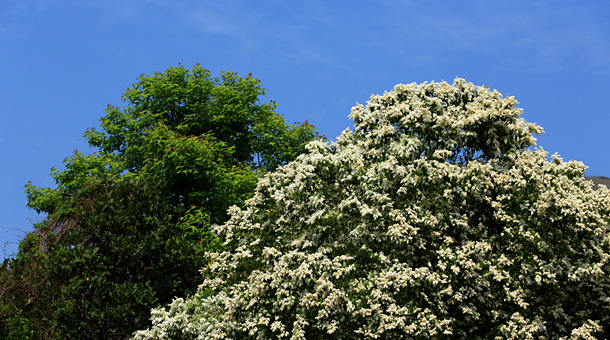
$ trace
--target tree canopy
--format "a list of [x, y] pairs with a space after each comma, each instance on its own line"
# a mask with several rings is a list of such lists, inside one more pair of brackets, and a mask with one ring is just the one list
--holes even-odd
[[304, 149], [305, 143], [319, 137], [313, 127], [306, 122], [298, 125], [287, 125], [283, 117], [274, 111], [276, 106], [273, 102], [261, 103], [258, 98], [265, 93], [259, 81], [250, 75], [243, 77], [231, 72], [225, 72], [218, 78], [211, 77], [211, 72], [196, 64], [190, 70], [183, 67], [170, 67], [165, 72], [141, 76], [133, 87], [127, 89], [122, 98], [127, 105], [123, 108], [109, 105], [101, 119], [101, 131], [89, 130], [84, 135], [90, 145], [100, 151], [91, 155], [76, 153], [66, 160], [66, 170], [51, 173], [57, 184], [56, 189], [42, 188], [32, 185], [27, 186], [28, 206], [36, 211], [54, 214], [59, 200], [72, 195], [86, 183], [104, 174], [125, 177], [144, 175], [161, 183], [161, 190], [179, 217], [195, 207], [201, 215], [206, 217], [208, 225], [226, 220], [226, 211], [232, 204], [242, 204], [252, 193], [259, 175], [296, 158]]
[[366, 106], [358, 105], [352, 109], [353, 130], [347, 129], [331, 145], [314, 141], [307, 145], [307, 154], [263, 177], [244, 208], [232, 208], [229, 221], [214, 230], [225, 249], [208, 254], [209, 264], [202, 269], [204, 281], [195, 297], [175, 299], [169, 307], [152, 310], [153, 327], [137, 332], [134, 339], [471, 339], [530, 339], [537, 338], [582, 339], [607, 338], [610, 331], [610, 192], [605, 186], [593, 191], [592, 183], [584, 179], [585, 166], [581, 162], [564, 160], [537, 147], [535, 135], [543, 132], [541, 127], [525, 121], [515, 99], [457, 78], [452, 85], [444, 82], [400, 85], [382, 95], [373, 95]]
[[84, 136], [96, 152], [87, 156], [77, 152], [65, 160], [65, 171], [53, 169], [52, 176], [57, 184], [56, 188], [43, 188], [30, 184], [26, 185], [29, 207], [49, 216], [21, 241], [18, 256], [0, 269], [0, 339], [123, 339], [149, 324], [150, 308], [167, 304], [175, 297], [194, 293], [201, 279], [199, 269], [208, 263], [203, 253], [219, 250], [220, 245], [211, 231], [212, 224], [226, 221], [228, 207], [235, 205], [241, 206], [252, 195], [258, 178], [263, 174], [293, 160], [305, 150], [305, 143], [320, 138], [309, 123], [288, 125], [276, 111], [274, 102], [261, 103], [259, 99], [264, 93], [259, 81], [249, 75], [243, 77], [229, 71], [216, 78], [198, 64], [189, 69], [173, 66], [163, 72], [142, 76], [123, 96], [125, 107], [108, 106], [101, 120], [101, 130], [88, 130]]

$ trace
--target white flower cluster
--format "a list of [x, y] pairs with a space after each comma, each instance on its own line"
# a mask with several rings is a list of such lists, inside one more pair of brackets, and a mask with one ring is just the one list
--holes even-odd
[[307, 154], [261, 179], [254, 196], [243, 209], [232, 208], [230, 221], [215, 229], [227, 251], [209, 254], [212, 263], [201, 271], [205, 278], [198, 295], [185, 301], [178, 299], [167, 309], [153, 310], [153, 328], [137, 332], [134, 339], [545, 339], [583, 339], [610, 338], [610, 192], [605, 186], [596, 191], [582, 176], [586, 167], [580, 162], [567, 162], [536, 147], [533, 135], [542, 133], [542, 128], [523, 120], [514, 98], [456, 79], [453, 85], [444, 82], [403, 85], [352, 109], [353, 131], [346, 129], [335, 143], [310, 142]]

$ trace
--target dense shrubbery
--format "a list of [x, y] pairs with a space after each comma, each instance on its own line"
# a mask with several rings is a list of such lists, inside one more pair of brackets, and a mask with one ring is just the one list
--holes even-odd
[[[22, 241], [16, 259], [10, 262], [10, 269], [2, 275], [4, 317], [12, 323], [11, 329], [4, 338], [107, 339], [123, 339], [129, 336], [130, 330], [145, 327], [149, 322], [147, 315], [151, 307], [195, 290], [199, 282], [198, 267], [205, 264], [203, 256], [205, 250], [196, 240], [183, 237], [180, 227], [172, 223], [169, 205], [159, 195], [157, 186], [142, 179], [124, 182], [103, 181], [79, 190], [68, 206], [62, 207], [63, 213], [41, 223]], [[11, 312], [20, 314], [11, 317]]]
[[567, 162], [536, 147], [534, 135], [542, 132], [542, 128], [524, 121], [514, 98], [456, 79], [453, 85], [442, 83], [397, 85], [393, 91], [371, 98], [366, 107], [359, 105], [352, 109], [353, 131], [345, 130], [335, 143], [311, 142], [305, 155], [261, 179], [254, 195], [243, 209], [232, 208], [229, 221], [214, 230], [226, 249], [208, 254], [210, 262], [202, 271], [205, 278], [195, 297], [175, 299], [169, 308], [152, 310], [153, 327], [136, 333], [135, 339], [465, 339], [606, 338], [610, 336], [610, 193], [605, 187], [594, 191], [590, 182], [583, 180], [584, 164], [575, 161]]
[[58, 186], [53, 189], [27, 185], [28, 207], [49, 215], [21, 243], [18, 255], [0, 270], [0, 339], [117, 339], [129, 337], [135, 330], [145, 328], [149, 321], [150, 309], [170, 302], [175, 297], [194, 293], [202, 277], [198, 270], [207, 263], [202, 253], [216, 249], [219, 244], [210, 231], [211, 224], [227, 221], [227, 207], [243, 204], [251, 196], [260, 175], [296, 158], [307, 142], [319, 138], [310, 124], [287, 125], [282, 117], [274, 112], [275, 103], [260, 103], [258, 97], [265, 93], [259, 81], [249, 76], [241, 77], [234, 73], [223, 73], [220, 78], [212, 78], [209, 72], [196, 64], [191, 70], [172, 67], [162, 73], [142, 77], [122, 96], [128, 105], [123, 109], [109, 106], [101, 122], [102, 131], [88, 131], [85, 135], [90, 145], [100, 150], [88, 156], [76, 153], [65, 161], [67, 169], [51, 173]]

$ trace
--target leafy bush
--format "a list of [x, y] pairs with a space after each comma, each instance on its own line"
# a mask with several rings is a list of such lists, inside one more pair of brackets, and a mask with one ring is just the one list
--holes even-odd
[[171, 222], [168, 205], [160, 197], [157, 186], [142, 179], [122, 182], [103, 181], [78, 191], [70, 208], [71, 212], [43, 222], [22, 242], [20, 250], [4, 275], [3, 293], [13, 299], [3, 298], [3, 316], [10, 320], [12, 332], [7, 338], [24, 339], [28, 338], [89, 339], [123, 339], [129, 336], [130, 330], [146, 327], [149, 323], [147, 314], [151, 307], [166, 303], [174, 298], [195, 290], [198, 284], [198, 267], [205, 265], [204, 253], [207, 249], [195, 240], [185, 238], [178, 226]]
[[574, 161], [567, 162], [536, 147], [534, 135], [543, 132], [539, 126], [524, 121], [514, 99], [458, 79], [451, 85], [444, 82], [402, 85], [352, 109], [353, 129], [344, 131], [335, 143], [310, 142], [305, 155], [260, 180], [254, 196], [243, 209], [232, 208], [229, 222], [214, 229], [226, 249], [208, 255], [211, 263], [202, 270], [205, 278], [196, 297], [176, 299], [168, 308], [152, 310], [153, 327], [136, 333], [135, 339], [455, 339], [609, 338], [610, 334], [610, 190], [602, 188], [594, 192], [591, 182], [583, 180], [584, 164]]

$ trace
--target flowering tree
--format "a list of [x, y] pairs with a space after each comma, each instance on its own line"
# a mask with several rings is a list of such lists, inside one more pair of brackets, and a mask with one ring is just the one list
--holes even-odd
[[523, 120], [515, 99], [456, 78], [452, 86], [446, 82], [403, 85], [352, 109], [353, 131], [347, 128], [332, 145], [317, 141], [309, 143], [307, 154], [260, 179], [255, 194], [242, 209], [232, 208], [229, 222], [215, 228], [227, 251], [208, 254], [212, 261], [202, 272], [205, 278], [196, 297], [176, 300], [168, 308], [152, 310], [153, 327], [135, 334], [136, 339], [423, 339], [486, 338], [490, 339], [583, 338], [608, 337], [610, 330], [610, 192], [605, 186], [596, 191], [583, 176], [585, 165], [575, 161], [567, 162], [536, 147], [534, 135], [542, 133], [541, 127]]

